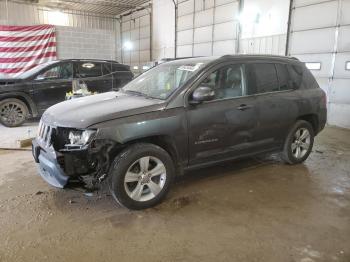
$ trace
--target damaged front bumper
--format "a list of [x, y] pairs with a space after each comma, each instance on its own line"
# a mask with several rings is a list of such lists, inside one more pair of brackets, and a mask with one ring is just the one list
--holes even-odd
[[51, 147], [46, 147], [41, 143], [39, 139], [35, 138], [32, 143], [32, 150], [33, 156], [37, 164], [39, 173], [40, 175], [46, 182], [55, 187], [62, 188], [68, 183], [69, 176], [65, 174], [58, 161], [58, 157], [60, 157], [56, 151]]

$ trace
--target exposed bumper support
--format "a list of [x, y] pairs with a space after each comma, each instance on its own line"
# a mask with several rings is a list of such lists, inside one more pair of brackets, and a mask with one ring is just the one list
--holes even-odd
[[67, 184], [69, 177], [65, 175], [64, 171], [61, 168], [57, 161], [56, 154], [54, 150], [50, 151], [45, 151], [40, 147], [40, 143], [35, 139], [32, 143], [32, 150], [33, 156], [37, 163], [38, 167], [39, 173], [44, 180], [51, 185], [55, 187], [62, 188]]

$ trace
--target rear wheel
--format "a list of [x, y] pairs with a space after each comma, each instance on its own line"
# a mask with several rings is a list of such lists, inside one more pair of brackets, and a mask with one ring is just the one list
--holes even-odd
[[173, 161], [167, 152], [158, 146], [153, 144], [139, 143], [140, 144], [135, 144], [126, 149], [116, 157], [110, 169], [109, 176], [109, 184], [110, 190], [114, 198], [122, 205], [130, 209], [141, 209], [148, 208], [157, 204], [163, 199], [169, 190], [175, 174]]
[[18, 99], [12, 98], [7, 98], [9, 99], [5, 99], [0, 102], [0, 122], [4, 125], [8, 127], [16, 127], [22, 125], [25, 121], [27, 117], [29, 112], [27, 107], [25, 103], [22, 101]]
[[300, 163], [306, 160], [310, 153], [312, 149], [314, 140], [314, 132], [312, 127], [309, 122], [302, 120], [298, 120], [295, 124], [291, 129], [287, 137], [285, 142], [284, 147], [282, 154], [282, 159], [286, 162], [290, 164], [295, 164]]

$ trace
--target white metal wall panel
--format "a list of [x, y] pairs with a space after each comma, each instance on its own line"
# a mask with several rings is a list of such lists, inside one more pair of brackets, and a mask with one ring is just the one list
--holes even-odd
[[228, 22], [224, 23], [216, 24], [214, 27], [214, 41], [218, 41], [234, 39], [236, 38], [237, 31], [235, 26], [232, 26], [232, 22]]
[[177, 53], [178, 57], [193, 56], [199, 56], [229, 54], [236, 53], [236, 45], [238, 21], [238, 9], [239, 7], [238, 0], [189, 0], [187, 1], [180, 1], [178, 4], [177, 31]]
[[151, 45], [151, 9], [147, 8], [132, 13], [126, 16], [122, 16], [121, 25], [121, 30], [122, 42], [121, 46], [122, 52], [122, 62], [131, 66], [139, 68], [141, 70], [143, 66], [148, 64], [151, 60], [151, 51], [150, 53]]
[[188, 57], [192, 56], [192, 44], [188, 45], [182, 45], [178, 46], [178, 57]]
[[334, 50], [335, 38], [335, 28], [322, 28], [324, 29], [319, 29], [303, 31], [295, 31], [291, 34], [290, 38], [291, 44], [290, 49], [290, 53], [294, 54], [325, 53], [330, 53]]
[[294, 12], [294, 17], [293, 30], [297, 31], [318, 28], [322, 28], [336, 25], [337, 15], [337, 8], [338, 6], [336, 0], [331, 2], [327, 2], [320, 4], [316, 5], [312, 5], [301, 8], [296, 8]]
[[219, 56], [227, 54], [234, 54], [236, 50], [236, 41], [228, 40], [226, 41], [215, 41], [213, 44], [213, 55], [215, 56]]
[[294, 7], [297, 7], [311, 5], [325, 2], [329, 2], [329, 0], [294, 0]]
[[350, 0], [295, 0], [292, 15], [291, 32], [289, 46], [289, 54], [298, 57], [301, 61], [308, 62], [317, 62], [321, 63], [321, 70], [311, 70], [321, 87], [327, 92], [328, 100], [328, 120], [329, 124], [350, 128], [350, 70], [346, 70], [346, 62], [350, 60]]
[[[339, 29], [338, 46], [338, 51], [341, 52], [350, 52], [350, 25], [348, 26], [341, 26]], [[350, 17], [350, 12], [349, 15]]]
[[196, 28], [194, 32], [194, 43], [212, 42], [212, 26], [206, 26], [208, 27], [204, 27]]
[[262, 37], [257, 37], [241, 39], [240, 42], [240, 53], [247, 54], [265, 54], [280, 55], [284, 55], [285, 53], [286, 40], [286, 36], [287, 35], [283, 34], [281, 35], [277, 35]]
[[212, 52], [211, 51], [211, 43], [201, 43], [199, 44], [194, 44], [194, 56], [210, 56]]

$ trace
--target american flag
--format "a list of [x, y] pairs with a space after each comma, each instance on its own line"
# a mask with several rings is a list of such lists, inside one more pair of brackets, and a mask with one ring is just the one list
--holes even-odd
[[15, 77], [39, 64], [56, 59], [56, 38], [55, 27], [51, 25], [23, 26], [0, 26], [0, 75], [2, 78], [9, 77]]

